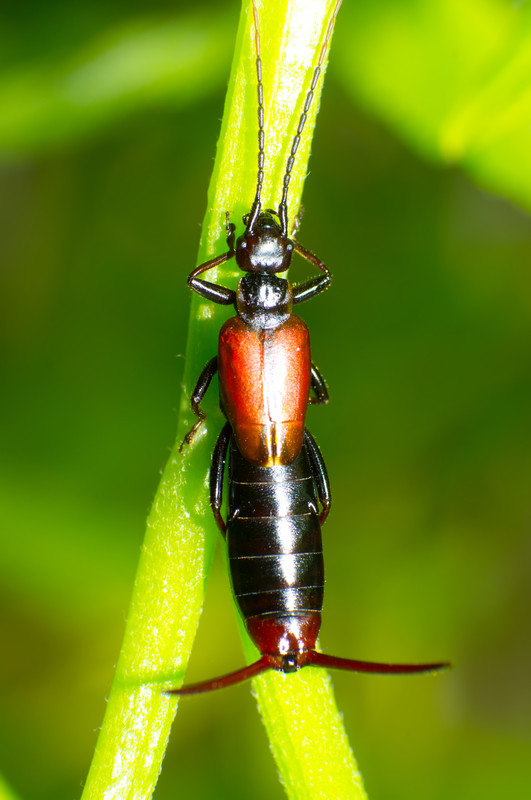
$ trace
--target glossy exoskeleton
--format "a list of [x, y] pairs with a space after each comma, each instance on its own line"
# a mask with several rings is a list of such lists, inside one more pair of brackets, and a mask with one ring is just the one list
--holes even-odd
[[[334, 657], [315, 651], [321, 619], [324, 579], [321, 527], [329, 512], [331, 498], [327, 473], [320, 450], [304, 424], [308, 402], [325, 403], [329, 400], [326, 385], [311, 359], [308, 328], [292, 311], [293, 306], [314, 297], [328, 287], [332, 278], [325, 264], [288, 235], [287, 194], [293, 163], [341, 0], [334, 9], [305, 101], [287, 163], [279, 212], [261, 210], [261, 195], [264, 173], [264, 121], [260, 47], [256, 8], [254, 12], [258, 98], [259, 157], [256, 194], [250, 213], [244, 217], [245, 232], [234, 242], [234, 225], [228, 225], [228, 251], [194, 269], [187, 282], [198, 295], [217, 304], [234, 305], [237, 313], [221, 327], [217, 355], [208, 362], [199, 377], [190, 401], [198, 420], [182, 444], [190, 444], [206, 416], [199, 406], [216, 371], [219, 376], [220, 404], [227, 420], [214, 449], [210, 477], [210, 500], [215, 520], [226, 539], [233, 592], [249, 634], [262, 655], [257, 662], [228, 675], [171, 691], [178, 694], [190, 694], [220, 688], [245, 680], [271, 668], [287, 673], [311, 665], [366, 672], [391, 673], [432, 672], [444, 664], [402, 665], [378, 664]], [[206, 281], [198, 276], [234, 257], [244, 274], [235, 290]], [[277, 275], [288, 270], [295, 251], [324, 273], [295, 287]], [[229, 454], [228, 480], [229, 508], [226, 523], [221, 514], [226, 455]]]

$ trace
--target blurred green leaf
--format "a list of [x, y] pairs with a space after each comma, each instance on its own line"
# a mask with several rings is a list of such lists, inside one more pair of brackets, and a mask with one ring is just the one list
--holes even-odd
[[15, 160], [58, 144], [90, 134], [142, 107], [158, 105], [180, 106], [195, 101], [214, 86], [223, 82], [233, 40], [229, 15], [223, 14], [186, 16], [170, 19], [138, 19], [106, 32], [73, 53], [71, 57], [58, 64], [43, 63], [5, 73], [0, 80], [0, 160]]
[[0, 776], [0, 800], [18, 800], [16, 795], [6, 783], [2, 776]]
[[[531, 208], [531, 43], [531, 12], [529, 2], [517, 6], [507, 0], [447, 0], [384, 0], [380, 3], [347, 3], [337, 52], [342, 78], [355, 99], [380, 116], [425, 155], [446, 163], [457, 163], [487, 187]], [[222, 81], [223, 66], [228, 61], [232, 39], [230, 14], [223, 12], [213, 16], [189, 16], [160, 20], [138, 19], [108, 31], [57, 64], [47, 62], [6, 72], [0, 80], [0, 160], [17, 160], [59, 144], [87, 136], [141, 108], [158, 104], [180, 106], [194, 101]]]
[[531, 208], [531, 7], [528, 2], [518, 7], [506, 0], [401, 0], [384, 0], [378, 3], [348, 3], [337, 47], [342, 79], [355, 100], [382, 118], [425, 155], [445, 163], [457, 163], [485, 186]]
[[[3, 588], [16, 590], [40, 606], [42, 611], [52, 615], [57, 620], [69, 620], [78, 624], [83, 620], [95, 619], [97, 615], [104, 615], [114, 598], [126, 595], [129, 589], [126, 577], [119, 568], [129, 567], [129, 572], [134, 573], [134, 554], [128, 549], [127, 542], [135, 528], [135, 519], [124, 521], [122, 515], [96, 509], [71, 492], [67, 495], [54, 481], [35, 480], [26, 473], [24, 480], [1, 472], [0, 502], [3, 530], [10, 533], [2, 536], [0, 570]], [[86, 594], [86, 586], [94, 581], [99, 582], [100, 586], [96, 602]], [[47, 562], [55, 565], [53, 570], [43, 569], [42, 565]], [[57, 571], [62, 577], [57, 581]]]

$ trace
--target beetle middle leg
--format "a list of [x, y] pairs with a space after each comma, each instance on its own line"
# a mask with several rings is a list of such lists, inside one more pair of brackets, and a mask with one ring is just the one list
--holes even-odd
[[185, 437], [178, 451], [183, 452], [184, 445], [191, 445], [197, 432], [206, 419], [206, 413], [200, 408], [200, 404], [203, 399], [213, 377], [217, 371], [217, 357], [214, 357], [206, 364], [199, 377], [191, 397], [191, 407], [198, 420], [188, 432]]
[[314, 392], [314, 396], [310, 396], [308, 402], [311, 404], [326, 404], [329, 400], [329, 393], [325, 381], [316, 365], [312, 363], [311, 368], [311, 388]]

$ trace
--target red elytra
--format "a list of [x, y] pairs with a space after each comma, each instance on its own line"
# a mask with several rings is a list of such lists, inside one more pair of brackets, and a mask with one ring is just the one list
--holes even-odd
[[304, 321], [292, 314], [285, 323], [271, 330], [254, 329], [239, 317], [230, 318], [222, 327], [219, 338], [218, 363], [221, 406], [231, 426], [240, 452], [252, 464], [265, 467], [292, 463], [301, 450], [304, 434], [304, 426], [309, 394], [311, 365], [309, 333]]

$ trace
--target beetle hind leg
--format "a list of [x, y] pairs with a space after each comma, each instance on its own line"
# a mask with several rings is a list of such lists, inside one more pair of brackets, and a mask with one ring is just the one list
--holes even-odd
[[221, 515], [221, 510], [223, 499], [223, 482], [227, 452], [232, 430], [230, 424], [226, 423], [219, 435], [213, 453], [210, 474], [210, 502], [215, 520], [223, 536], [226, 536], [226, 525]]

